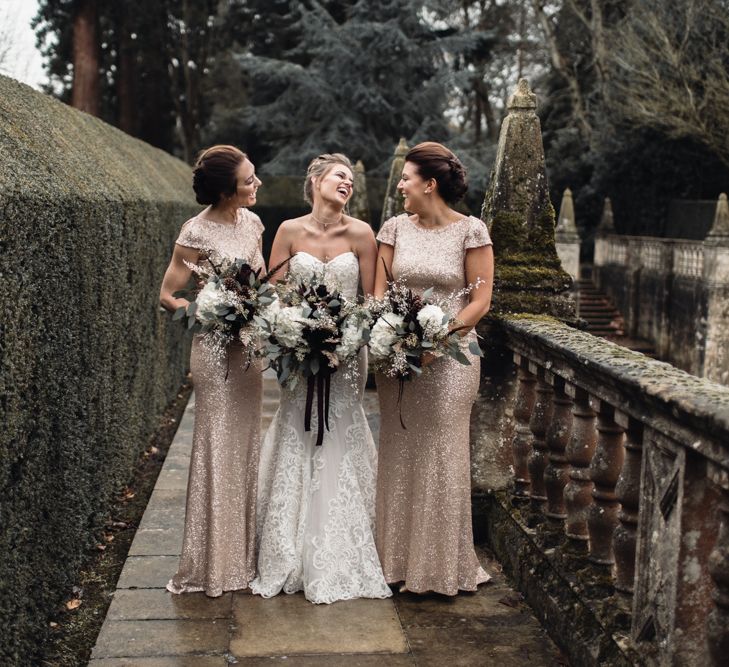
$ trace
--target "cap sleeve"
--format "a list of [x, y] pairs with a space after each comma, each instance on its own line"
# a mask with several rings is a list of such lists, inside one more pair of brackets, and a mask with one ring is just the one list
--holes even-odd
[[255, 213], [247, 209], [243, 208], [242, 210], [243, 214], [249, 222], [254, 232], [257, 236], [261, 236], [263, 233], [265, 228], [259, 216]]
[[468, 227], [464, 241], [464, 248], [467, 249], [481, 247], [493, 244], [489, 234], [486, 224], [481, 220], [474, 217], [469, 217]]
[[179, 245], [200, 250], [204, 249], [203, 237], [201, 233], [200, 226], [196, 218], [192, 218], [183, 224], [179, 235], [176, 242]]
[[390, 218], [384, 222], [379, 231], [377, 237], [377, 241], [394, 246], [396, 241], [398, 219], [397, 216]]

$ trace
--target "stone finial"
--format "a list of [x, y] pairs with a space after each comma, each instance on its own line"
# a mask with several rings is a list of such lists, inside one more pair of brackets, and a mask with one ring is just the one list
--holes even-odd
[[509, 103], [509, 112], [502, 124], [494, 167], [481, 211], [482, 220], [486, 223], [494, 243], [495, 270], [493, 314], [513, 312], [547, 313], [561, 318], [570, 319], [574, 317], [574, 306], [569, 293], [572, 280], [562, 267], [555, 245], [555, 212], [550, 200], [540, 122], [536, 112], [536, 96], [530, 91], [527, 79], [521, 79]]
[[726, 193], [721, 193], [717, 202], [715, 216], [713, 224], [709, 232], [704, 241], [719, 245], [729, 245], [729, 206]]
[[603, 209], [600, 221], [598, 226], [597, 231], [603, 234], [614, 234], [616, 231], [614, 225], [613, 211], [610, 198], [606, 197], [604, 201]]
[[573, 200], [572, 191], [567, 187], [564, 192], [559, 212], [555, 233], [555, 238], [558, 243], [570, 243], [579, 242], [579, 236], [575, 220], [574, 204]]
[[535, 93], [533, 93], [526, 78], [521, 78], [518, 83], [516, 91], [510, 96], [507, 105], [508, 111], [517, 110], [536, 110], [537, 106], [537, 98]]
[[358, 160], [353, 171], [354, 182], [353, 187], [353, 194], [349, 204], [349, 211], [352, 216], [372, 224], [370, 213], [367, 189], [366, 177], [364, 165], [361, 160]]
[[395, 150], [394, 155], [395, 157], [399, 157], [404, 158], [408, 151], [409, 147], [405, 139], [406, 138], [401, 137]]
[[402, 196], [397, 192], [397, 185], [401, 177], [402, 170], [405, 162], [405, 157], [409, 148], [404, 138], [401, 138], [395, 150], [387, 183], [381, 216], [380, 225], [390, 218], [404, 212]]

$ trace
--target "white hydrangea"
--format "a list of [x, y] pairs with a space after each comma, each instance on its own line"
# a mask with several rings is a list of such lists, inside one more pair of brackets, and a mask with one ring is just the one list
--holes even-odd
[[362, 326], [351, 319], [346, 323], [342, 333], [342, 339], [335, 351], [340, 361], [343, 361], [356, 353], [362, 345]]
[[278, 315], [281, 309], [279, 298], [275, 297], [271, 303], [264, 307], [260, 309], [259, 314], [260, 316], [271, 324], [271, 326], [274, 326]]
[[288, 306], [283, 308], [279, 308], [275, 318], [274, 333], [279, 342], [286, 347], [296, 347], [301, 337], [305, 319], [303, 313], [303, 308], [300, 306]]
[[425, 336], [431, 339], [440, 334], [444, 335], [448, 333], [448, 322], [444, 324], [445, 314], [443, 310], [437, 305], [430, 304], [423, 307], [417, 314], [417, 319], [424, 331]]
[[208, 281], [196, 297], [197, 309], [195, 315], [198, 320], [202, 322], [211, 322], [217, 320], [216, 308], [227, 304], [226, 296], [216, 283]]
[[395, 329], [403, 324], [404, 320], [403, 316], [395, 313], [383, 313], [372, 328], [370, 336], [369, 348], [374, 358], [385, 358], [389, 356], [393, 344], [397, 339], [397, 335]]

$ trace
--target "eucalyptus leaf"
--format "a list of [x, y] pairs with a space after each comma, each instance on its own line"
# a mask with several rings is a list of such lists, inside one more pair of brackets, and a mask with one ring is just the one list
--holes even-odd
[[430, 300], [428, 299], [432, 298], [434, 288], [432, 287], [425, 290], [422, 295], [422, 300], [425, 301]]
[[184, 306], [179, 306], [175, 311], [172, 317], [172, 320], [178, 320], [184, 317], [186, 312], [186, 307]]
[[484, 356], [482, 351], [477, 341], [471, 341], [469, 344], [469, 349], [471, 353], [477, 356], [482, 357]]

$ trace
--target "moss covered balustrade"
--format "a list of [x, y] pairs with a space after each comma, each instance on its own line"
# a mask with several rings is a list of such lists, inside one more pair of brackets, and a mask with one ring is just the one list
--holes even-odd
[[729, 630], [729, 389], [572, 328], [548, 316], [519, 315], [496, 319], [505, 346], [512, 351], [518, 375], [518, 388], [512, 404], [511, 455], [502, 474], [511, 477], [511, 484], [495, 491], [474, 472], [474, 491], [486, 523], [491, 546], [552, 635], [575, 665], [675, 664], [680, 665], [723, 665]]
[[32, 665], [47, 632], [49, 613], [68, 593], [112, 495], [124, 484], [164, 409], [179, 388], [188, 363], [183, 329], [158, 310], [159, 284], [181, 223], [199, 209], [191, 195], [191, 172], [186, 164], [109, 126], [10, 79], [0, 76], [0, 274], [3, 284], [0, 302], [0, 527], [0, 664]]

